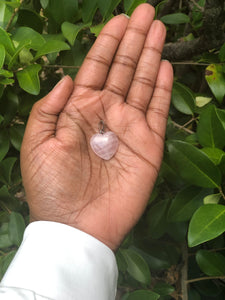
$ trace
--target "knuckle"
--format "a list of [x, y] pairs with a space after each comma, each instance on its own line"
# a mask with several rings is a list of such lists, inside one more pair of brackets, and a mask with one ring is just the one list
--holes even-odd
[[118, 54], [115, 59], [114, 62], [114, 63], [123, 65], [124, 66], [130, 67], [131, 69], [135, 69], [137, 64], [137, 61], [131, 57], [127, 55], [120, 55]]
[[107, 59], [103, 56], [95, 54], [97, 55], [93, 56], [90, 56], [90, 55], [85, 58], [88, 60], [89, 60], [93, 61], [97, 63], [99, 63], [107, 67], [111, 66], [110, 65], [110, 64]]
[[136, 76], [133, 81], [134, 81], [140, 84], [150, 86], [152, 88], [154, 87], [155, 83], [155, 81], [149, 77], [140, 76]]
[[146, 108], [145, 104], [141, 101], [140, 102], [140, 98], [131, 98], [127, 100], [127, 102], [128, 104], [136, 109], [137, 109], [145, 113], [146, 109]]

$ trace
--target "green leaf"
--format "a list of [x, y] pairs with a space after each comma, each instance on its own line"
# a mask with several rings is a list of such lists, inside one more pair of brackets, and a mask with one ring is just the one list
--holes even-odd
[[49, 18], [51, 22], [55, 22], [56, 27], [59, 26], [65, 21], [69, 22], [73, 22], [76, 16], [78, 9], [78, 0], [65, 0], [67, 1], [61, 0], [56, 0], [58, 1], [52, 0], [48, 0], [48, 5], [45, 9], [45, 13]]
[[6, 186], [5, 185], [1, 187], [0, 190], [0, 201], [4, 201], [4, 202], [11, 198], [11, 195], [10, 195], [8, 190]]
[[203, 200], [206, 194], [207, 194], [207, 190], [205, 189], [200, 188], [192, 186], [188, 187], [183, 189], [184, 190], [179, 191], [175, 198], [173, 199], [170, 207], [168, 213], [168, 220], [174, 222], [181, 222], [189, 220], [192, 216], [195, 211], [202, 205], [203, 205]]
[[46, 9], [49, 3], [49, 0], [40, 0], [40, 2], [43, 8]]
[[174, 82], [172, 93], [172, 102], [175, 108], [179, 111], [185, 114], [190, 115], [194, 115], [195, 105], [194, 97], [190, 89], [189, 89], [184, 85], [180, 83], [176, 82]]
[[13, 9], [7, 5], [6, 4], [5, 2], [0, 1], [0, 26], [4, 28], [5, 27], [6, 27], [13, 13]]
[[42, 56], [50, 53], [54, 53], [59, 52], [65, 50], [70, 50], [70, 46], [66, 43], [62, 41], [56, 40], [50, 40], [52, 41], [47, 41], [42, 47], [42, 48], [38, 50], [34, 59], [35, 60], [36, 60]]
[[200, 143], [203, 147], [222, 148], [225, 146], [225, 139], [223, 138], [225, 134], [225, 131], [221, 122], [217, 114], [216, 107], [213, 105], [209, 105], [200, 115], [200, 119], [197, 128], [197, 133], [198, 139]]
[[121, 252], [125, 259], [128, 267], [127, 268], [128, 273], [135, 279], [140, 282], [148, 285], [150, 284], [151, 276], [150, 271], [148, 265], [141, 255], [139, 254], [135, 251], [131, 249], [122, 249]]
[[17, 25], [20, 25], [17, 27], [27, 27], [31, 28], [36, 31], [40, 33], [42, 33], [43, 29], [43, 23], [44, 25], [43, 19], [40, 14], [37, 13], [33, 10], [32, 10], [25, 8], [20, 8], [18, 14]]
[[14, 165], [17, 160], [17, 158], [13, 157], [9, 157], [5, 159], [0, 163], [0, 181], [7, 185], [10, 185], [11, 183], [11, 176], [12, 170]]
[[196, 106], [201, 108], [202, 107], [209, 103], [210, 101], [211, 103], [212, 98], [210, 97], [197, 96], [195, 99]]
[[211, 148], [205, 147], [207, 148], [202, 148], [201, 151], [204, 152], [215, 165], [219, 165], [221, 162], [224, 157], [225, 159], [225, 152], [220, 149], [215, 148]]
[[36, 50], [36, 51], [42, 48], [45, 43], [45, 39], [43, 38], [41, 34], [31, 28], [27, 27], [19, 27], [13, 36], [13, 40], [19, 43], [25, 40], [30, 40], [31, 42], [29, 46], [29, 48]]
[[169, 14], [162, 17], [161, 20], [163, 23], [168, 24], [178, 24], [189, 23], [190, 21], [190, 19], [188, 15], [181, 13], [172, 13], [174, 14]]
[[9, 149], [9, 139], [7, 130], [3, 129], [1, 129], [0, 132], [0, 160], [1, 162], [3, 158], [4, 158], [7, 153]]
[[22, 215], [16, 212], [12, 212], [10, 215], [9, 226], [9, 237], [10, 239], [15, 245], [20, 246], [21, 243], [23, 239], [23, 236], [25, 228], [25, 223]]
[[116, 259], [118, 268], [120, 272], [125, 272], [127, 269], [127, 264], [123, 255], [122, 254], [120, 248], [116, 253]]
[[16, 74], [20, 87], [26, 91], [27, 92], [34, 95], [38, 95], [40, 91], [40, 83], [38, 74], [41, 69], [41, 66], [38, 64], [35, 64], [27, 66], [24, 70], [18, 71]]
[[2, 78], [4, 79], [0, 79], [0, 84], [7, 85], [13, 84], [14, 83], [14, 79], [6, 78]]
[[160, 282], [158, 283], [154, 286], [154, 290], [152, 290], [161, 296], [164, 296], [169, 295], [175, 291], [174, 287], [169, 284], [168, 284], [164, 282]]
[[159, 238], [165, 233], [167, 225], [166, 219], [166, 215], [168, 204], [168, 200], [163, 200], [153, 205], [155, 206], [152, 206], [147, 215], [146, 220], [147, 224], [147, 228], [148, 236], [149, 234], [152, 238], [157, 239]]
[[210, 188], [213, 187], [219, 187], [221, 183], [221, 173], [218, 167], [214, 165], [208, 157], [200, 150], [192, 145], [185, 142], [173, 140], [168, 143], [168, 147], [170, 154], [171, 161], [173, 162], [174, 166], [182, 178], [191, 184], [202, 187]]
[[20, 151], [21, 146], [25, 129], [25, 126], [23, 125], [17, 124], [11, 127], [10, 126], [9, 132], [10, 136], [10, 140], [15, 149], [18, 149], [16, 150]]
[[0, 45], [0, 69], [3, 67], [5, 59], [5, 48], [1, 43]]
[[93, 21], [92, 20], [94, 16], [97, 9], [97, 0], [83, 0], [82, 5], [82, 19], [84, 23], [88, 23]]
[[157, 294], [151, 291], [147, 290], [138, 290], [129, 294], [128, 298], [125, 299], [129, 300], [156, 300], [160, 298], [160, 295]]
[[225, 95], [225, 74], [224, 74], [222, 69], [222, 65], [218, 65], [212, 64], [206, 68], [205, 77], [208, 84], [212, 92], [219, 103], [222, 103], [223, 99]]
[[4, 234], [0, 234], [0, 249], [2, 249], [7, 248], [13, 246], [13, 244], [11, 240], [9, 238], [8, 233], [2, 233]]
[[16, 250], [14, 250], [10, 251], [6, 256], [5, 255], [1, 261], [0, 270], [0, 274], [3, 276], [7, 270], [14, 257], [16, 253]]
[[224, 62], [225, 60], [225, 42], [222, 47], [220, 49], [219, 54], [219, 58], [221, 62]]
[[137, 6], [143, 3], [146, 3], [146, 0], [124, 0], [124, 6], [125, 12], [129, 15], [131, 15]]
[[0, 77], [5, 77], [10, 78], [8, 77], [13, 77], [13, 72], [7, 70], [1, 69], [0, 72]]
[[14, 90], [8, 89], [5, 94], [6, 96], [4, 100], [3, 98], [1, 102], [0, 100], [0, 110], [4, 117], [4, 126], [9, 125], [15, 116], [17, 112], [18, 108], [19, 101], [18, 96], [17, 94], [12, 91]]
[[196, 260], [200, 268], [206, 275], [211, 276], [221, 276], [225, 275], [225, 258], [222, 254], [205, 250], [199, 250], [196, 255]]
[[15, 0], [11, 2], [12, 1], [8, 1], [0, 0], [0, 2], [7, 4], [7, 6], [9, 6], [13, 8], [18, 8], [20, 5], [20, 1], [19, 0]]
[[194, 214], [190, 222], [188, 234], [188, 241], [189, 247], [193, 247], [215, 238], [222, 234], [225, 230], [225, 206], [217, 204], [206, 204], [208, 205], [201, 206]]
[[19, 54], [19, 58], [21, 66], [22, 65], [28, 65], [32, 63], [33, 59], [34, 58], [29, 49], [25, 48], [24, 49], [23, 48]]
[[101, 0], [97, 0], [97, 4], [101, 14], [104, 20], [108, 12], [113, 1], [114, 0], [107, 0], [109, 1]]
[[9, 70], [11, 70], [16, 62], [17, 59], [19, 55], [22, 50], [23, 49], [32, 43], [31, 42], [30, 40], [24, 40], [26, 41], [22, 41], [18, 46], [16, 49], [15, 53], [14, 54], [9, 62], [8, 66]]
[[220, 120], [224, 128], [225, 131], [225, 110], [223, 109], [217, 109], [219, 108], [216, 109], [218, 117]]
[[103, 16], [106, 21], [112, 14], [115, 9], [119, 4], [122, 0], [111, 0], [110, 5], [104, 16]]
[[173, 240], [177, 242], [182, 243], [186, 241], [186, 238], [188, 226], [187, 222], [179, 222], [179, 227], [177, 223], [178, 222], [171, 223], [173, 222], [169, 223], [167, 228], [167, 232]]
[[61, 62], [63, 65], [67, 65], [78, 66], [78, 68], [76, 69], [68, 70], [70, 69], [65, 69], [64, 72], [72, 77], [74, 77], [75, 76], [85, 57], [87, 53], [88, 50], [77, 38], [73, 47], [71, 47], [71, 51], [66, 51], [61, 54], [63, 55], [60, 55], [61, 61]]
[[95, 34], [96, 37], [99, 35], [105, 24], [103, 23], [101, 23], [95, 26], [90, 27], [90, 31], [94, 34]]
[[61, 27], [62, 31], [62, 32], [64, 36], [69, 42], [72, 46], [73, 46], [77, 36], [80, 31], [86, 27], [89, 27], [90, 24], [84, 24], [76, 25], [68, 22], [64, 22]]
[[204, 200], [203, 199], [205, 205], [208, 204], [218, 204], [221, 197], [221, 194], [219, 193], [215, 194], [212, 194], [205, 197]]
[[14, 46], [8, 34], [5, 30], [0, 27], [0, 44], [2, 44], [5, 48], [5, 49], [9, 54], [11, 56], [14, 54], [15, 50]]

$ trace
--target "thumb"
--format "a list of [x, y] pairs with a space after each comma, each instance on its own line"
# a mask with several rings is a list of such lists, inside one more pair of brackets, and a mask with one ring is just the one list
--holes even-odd
[[31, 141], [35, 140], [38, 144], [39, 143], [48, 138], [50, 138], [55, 135], [55, 132], [58, 119], [60, 113], [63, 109], [68, 101], [73, 90], [73, 81], [69, 76], [65, 76], [53, 89], [50, 93], [40, 100], [34, 104], [28, 121], [24, 137], [24, 140], [30, 139], [28, 140]]

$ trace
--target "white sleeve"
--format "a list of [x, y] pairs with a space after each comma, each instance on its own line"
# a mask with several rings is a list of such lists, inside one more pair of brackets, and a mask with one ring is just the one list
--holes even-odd
[[72, 227], [59, 223], [42, 221], [38, 221], [30, 224], [25, 231], [24, 238], [22, 243], [13, 261], [9, 267], [0, 285], [0, 299], [3, 300], [21, 299], [26, 300], [36, 299], [69, 300], [111, 300], [115, 299], [118, 273], [115, 257], [112, 251], [100, 241], [89, 235]]

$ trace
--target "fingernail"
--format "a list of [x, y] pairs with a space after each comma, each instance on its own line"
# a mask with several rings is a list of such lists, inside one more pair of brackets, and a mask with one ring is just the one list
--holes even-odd
[[121, 15], [125, 16], [127, 19], [131, 19], [129, 18], [131, 17], [126, 14], [122, 13]]

